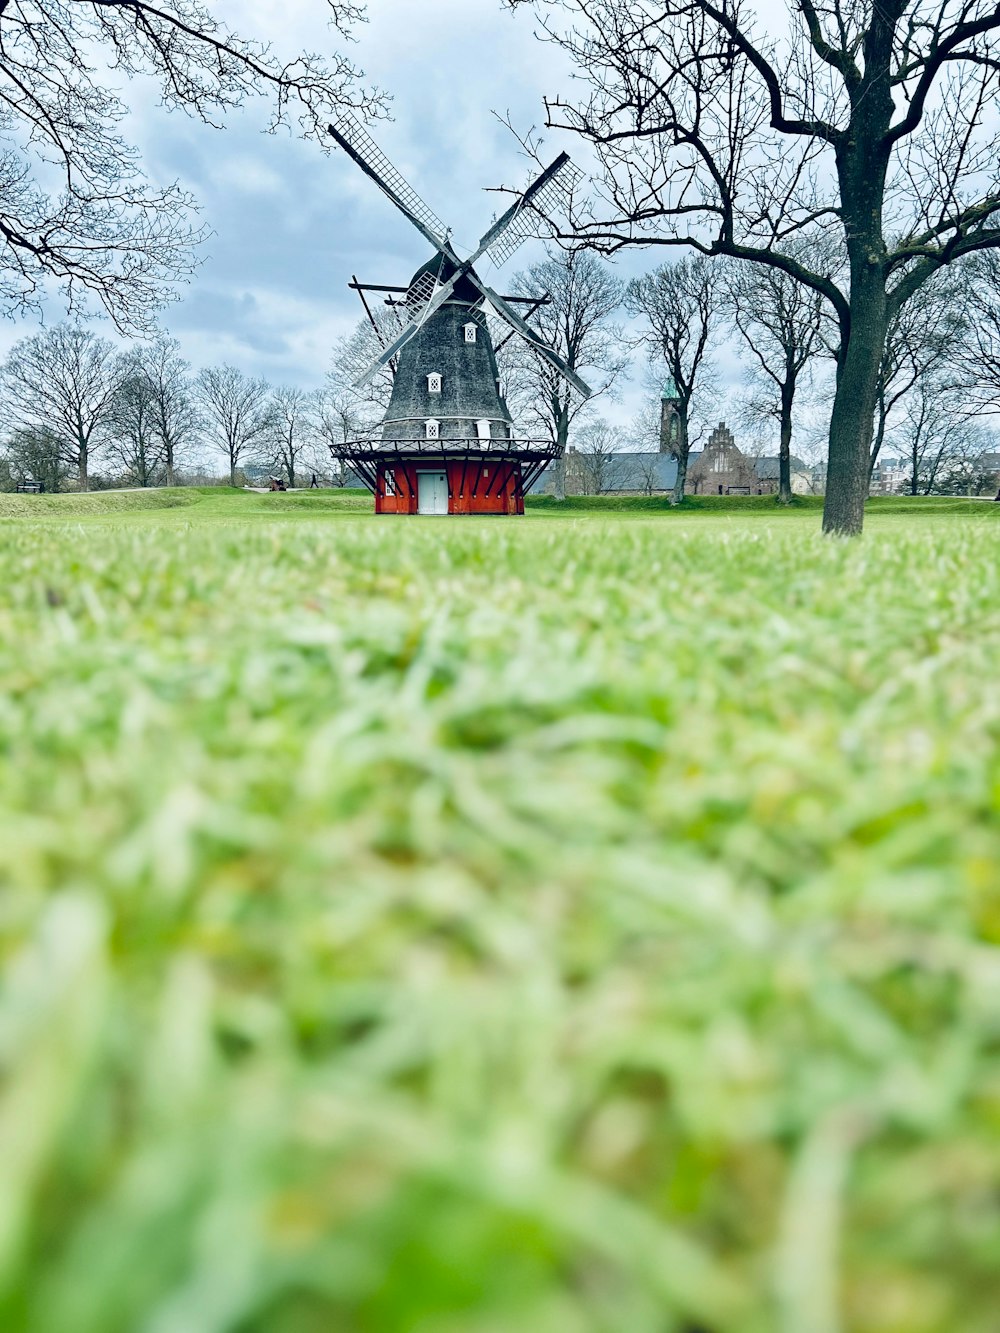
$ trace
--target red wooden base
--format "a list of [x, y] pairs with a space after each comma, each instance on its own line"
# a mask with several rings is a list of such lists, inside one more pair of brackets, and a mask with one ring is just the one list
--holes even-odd
[[[429, 511], [420, 507], [420, 473], [445, 473], [447, 489], [447, 514], [524, 514], [521, 464], [519, 460], [493, 457], [480, 459], [442, 459], [439, 463], [426, 456], [418, 460], [396, 458], [378, 463], [375, 502], [375, 513], [413, 514]], [[427, 506], [429, 486], [424, 486], [424, 501]]]

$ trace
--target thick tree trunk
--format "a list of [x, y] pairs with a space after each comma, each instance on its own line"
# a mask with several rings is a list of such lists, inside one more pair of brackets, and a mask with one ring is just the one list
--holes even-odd
[[687, 410], [685, 403], [677, 413], [677, 435], [674, 451], [674, 456], [677, 462], [677, 472], [670, 502], [672, 506], [677, 506], [684, 501], [689, 457], [689, 444]]
[[780, 426], [778, 503], [789, 505], [792, 501], [790, 458], [790, 449], [792, 434], [792, 409], [794, 385], [786, 379], [782, 392]]
[[566, 461], [564, 455], [552, 464], [553, 495], [556, 500], [566, 500]]
[[686, 450], [683, 455], [677, 457], [677, 470], [674, 487], [671, 496], [671, 505], [675, 506], [681, 504], [684, 499], [688, 461]]
[[878, 393], [876, 401], [875, 423], [873, 433], [873, 441], [870, 451], [868, 472], [870, 481], [880, 454], [886, 432], [887, 422], [887, 413], [882, 395]]
[[556, 444], [559, 451], [559, 456], [553, 467], [553, 494], [555, 499], [561, 501], [566, 499], [566, 466], [565, 453], [568, 442], [569, 427], [568, 412], [560, 408], [556, 416]]
[[869, 480], [869, 467], [880, 364], [887, 328], [885, 287], [881, 265], [872, 264], [852, 282], [851, 324], [841, 356], [829, 433], [829, 451], [823, 523], [823, 531], [832, 535], [854, 536], [862, 532]]
[[172, 487], [176, 484], [175, 477], [175, 470], [173, 458], [173, 450], [168, 445], [165, 461], [165, 477], [167, 486]]
[[89, 459], [87, 445], [80, 444], [78, 459], [78, 486], [81, 491], [89, 491], [89, 472], [88, 465]]

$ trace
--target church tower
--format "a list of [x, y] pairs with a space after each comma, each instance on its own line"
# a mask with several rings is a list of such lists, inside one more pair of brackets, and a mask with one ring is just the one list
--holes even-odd
[[659, 453], [664, 454], [673, 454], [680, 439], [681, 424], [680, 407], [680, 397], [673, 378], [668, 376], [661, 393], [661, 408]]

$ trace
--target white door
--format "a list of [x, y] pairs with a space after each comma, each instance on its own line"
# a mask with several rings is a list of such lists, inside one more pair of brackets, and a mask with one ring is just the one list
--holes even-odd
[[442, 472], [418, 472], [418, 513], [423, 515], [448, 514], [448, 492], [446, 474]]

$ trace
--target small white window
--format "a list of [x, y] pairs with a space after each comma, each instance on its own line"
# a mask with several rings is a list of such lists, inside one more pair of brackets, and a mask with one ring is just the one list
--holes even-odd
[[432, 373], [427, 376], [428, 384], [428, 392], [432, 394], [440, 394], [442, 391], [442, 377], [440, 373]]
[[426, 438], [435, 440], [439, 438], [440, 429], [438, 420], [434, 419], [428, 419], [425, 424]]
[[476, 428], [479, 441], [489, 441], [491, 437], [491, 430], [489, 420], [482, 419], [476, 421]]
[[386, 496], [394, 496], [398, 494], [396, 484], [395, 472], [391, 469], [387, 469], [384, 475], [384, 487]]
[[469, 322], [464, 327], [465, 339], [466, 343], [475, 343], [477, 339], [477, 325], [473, 322]]

